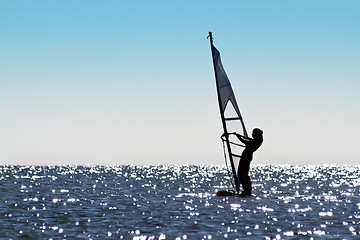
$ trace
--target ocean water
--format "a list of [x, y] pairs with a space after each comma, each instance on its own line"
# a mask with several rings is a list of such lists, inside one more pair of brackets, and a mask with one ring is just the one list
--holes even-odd
[[251, 173], [255, 196], [241, 198], [234, 196], [220, 197], [215, 195], [216, 191], [231, 187], [229, 176], [225, 166], [205, 166], [177, 165], [141, 166], [125, 165], [123, 166], [0, 166], [0, 239], [183, 239], [360, 239], [360, 166], [277, 166], [263, 165], [253, 166]]

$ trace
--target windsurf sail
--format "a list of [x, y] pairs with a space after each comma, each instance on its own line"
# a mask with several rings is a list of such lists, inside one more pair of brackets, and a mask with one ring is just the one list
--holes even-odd
[[[240, 182], [236, 171], [235, 162], [237, 165], [240, 155], [237, 151], [241, 150], [244, 146], [240, 144], [236, 143], [236, 139], [232, 140], [228, 133], [235, 132], [241, 133], [245, 136], [248, 136], [245, 125], [238, 106], [234, 93], [232, 89], [231, 84], [223, 67], [220, 56], [220, 52], [216, 49], [213, 43], [213, 38], [211, 32], [209, 32], [210, 43], [216, 82], [217, 93], [220, 112], [223, 128], [224, 133], [225, 133], [222, 137], [224, 145], [225, 157], [225, 161], [229, 159], [230, 164], [233, 177], [234, 186], [238, 194], [240, 187]], [[227, 150], [225, 150], [225, 144]]]

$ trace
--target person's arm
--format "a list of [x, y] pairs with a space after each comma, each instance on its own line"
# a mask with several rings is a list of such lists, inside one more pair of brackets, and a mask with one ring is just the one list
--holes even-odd
[[240, 141], [245, 144], [248, 144], [250, 141], [250, 139], [235, 132], [232, 134], [235, 134]]
[[235, 131], [234, 133], [223, 133], [221, 137], [225, 137], [231, 135], [236, 135]]

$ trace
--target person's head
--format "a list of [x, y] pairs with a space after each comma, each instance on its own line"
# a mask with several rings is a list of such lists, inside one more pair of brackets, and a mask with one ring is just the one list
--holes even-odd
[[253, 128], [252, 135], [254, 139], [263, 139], [263, 131], [261, 129], [257, 128], [255, 128], [254, 130]]

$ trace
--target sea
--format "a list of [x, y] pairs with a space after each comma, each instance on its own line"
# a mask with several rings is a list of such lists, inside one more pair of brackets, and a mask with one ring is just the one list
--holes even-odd
[[253, 196], [248, 197], [228, 196], [216, 196], [216, 191], [233, 189], [231, 178], [226, 166], [214, 165], [165, 165], [143, 166], [131, 165], [111, 166], [0, 166], [0, 239], [173, 239], [177, 240], [190, 239], [360, 239], [360, 166], [315, 165], [297, 166], [253, 165], [250, 173], [253, 185]]

